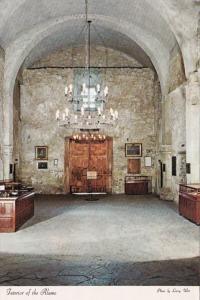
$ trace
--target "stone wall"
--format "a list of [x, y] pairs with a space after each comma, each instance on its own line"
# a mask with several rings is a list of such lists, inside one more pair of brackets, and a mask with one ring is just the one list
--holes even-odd
[[0, 50], [0, 180], [3, 180], [3, 90], [4, 72], [4, 64], [5, 60], [4, 51], [1, 47]]
[[[20, 172], [20, 176], [23, 181], [33, 185], [38, 192], [51, 193], [63, 193], [64, 161], [64, 138], [73, 134], [73, 130], [59, 128], [55, 120], [55, 111], [58, 109], [64, 109], [66, 105], [66, 100], [64, 96], [64, 88], [66, 84], [72, 82], [73, 78], [73, 69], [67, 68], [56, 68], [64, 53], [63, 51], [46, 58], [32, 66], [36, 69], [25, 69], [23, 73], [23, 85], [21, 85], [21, 113], [22, 143]], [[157, 126], [159, 117], [160, 90], [159, 83], [154, 70], [144, 68], [132, 59], [118, 52], [109, 49], [109, 66], [113, 65], [130, 66], [130, 68], [119, 68], [101, 69], [100, 70], [102, 78], [106, 81], [109, 88], [109, 97], [107, 109], [111, 107], [116, 108], [119, 112], [119, 121], [116, 127], [105, 130], [105, 134], [113, 137], [113, 193], [124, 193], [124, 177], [127, 173], [127, 159], [125, 156], [125, 143], [130, 142], [142, 143], [143, 149], [143, 155], [141, 159], [142, 174], [153, 176], [153, 191], [155, 191], [156, 182], [157, 140], [158, 131]], [[46, 145], [49, 149], [49, 157], [48, 159], [49, 169], [41, 171], [37, 169], [37, 162], [35, 159], [34, 147], [40, 145]], [[103, 59], [105, 60], [105, 49], [96, 48], [92, 52], [96, 58], [93, 62], [94, 65], [104, 64]], [[145, 168], [144, 163], [144, 156], [151, 156], [153, 163], [152, 168]], [[78, 50], [73, 60], [77, 62], [83, 61], [84, 51]], [[54, 159], [58, 159], [58, 167], [53, 164]], [[57, 63], [56, 57], [58, 57], [58, 64]]]
[[[84, 67], [86, 62], [86, 49], [81, 47], [73, 47], [68, 49], [62, 49], [50, 54], [38, 61], [32, 64], [31, 68], [60, 67]], [[139, 68], [143, 66], [139, 62], [123, 53], [112, 49], [98, 46], [99, 47], [91, 47], [91, 66], [106, 67], [106, 66], [113, 67], [132, 67]]]
[[186, 80], [184, 64], [182, 54], [180, 49], [178, 45], [176, 45], [173, 49], [170, 54], [170, 58], [169, 75], [169, 93], [170, 93], [183, 84]]

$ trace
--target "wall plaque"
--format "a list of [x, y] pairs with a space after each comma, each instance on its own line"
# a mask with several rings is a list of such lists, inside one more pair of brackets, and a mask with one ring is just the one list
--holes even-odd
[[87, 171], [87, 179], [92, 180], [98, 179], [97, 178], [97, 172], [95, 171]]

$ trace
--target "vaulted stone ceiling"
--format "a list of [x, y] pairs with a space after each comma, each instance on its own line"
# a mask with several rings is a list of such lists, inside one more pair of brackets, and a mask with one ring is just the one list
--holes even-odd
[[[194, 45], [197, 26], [197, 17], [200, 10], [199, 1], [195, 0], [102, 0], [89, 0], [89, 17], [93, 20], [96, 27], [105, 40], [105, 43], [110, 47], [122, 51], [135, 58], [145, 66], [150, 64], [149, 57], [158, 73], [164, 91], [168, 76], [170, 52], [178, 43], [182, 51], [186, 69], [186, 73], [193, 71], [196, 63]], [[6, 66], [5, 70], [8, 85], [12, 87], [18, 71], [24, 62], [29, 65], [37, 59], [60, 47], [64, 47], [71, 46], [78, 35], [85, 19], [85, 0], [0, 0], [0, 44], [6, 51]], [[100, 44], [99, 40], [93, 36], [94, 43]]]

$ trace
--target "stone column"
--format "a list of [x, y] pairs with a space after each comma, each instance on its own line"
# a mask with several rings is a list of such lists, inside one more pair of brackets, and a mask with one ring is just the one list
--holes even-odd
[[4, 74], [4, 70], [5, 56], [4, 51], [0, 46], [0, 180], [3, 180], [3, 92]]
[[13, 162], [13, 95], [7, 92], [7, 91], [4, 85], [4, 89], [3, 110], [3, 176], [5, 181], [12, 180], [12, 174], [10, 174], [10, 166]]
[[190, 164], [191, 169], [191, 173], [187, 175], [187, 183], [200, 183], [200, 83], [198, 71], [191, 74], [186, 87], [186, 162]]

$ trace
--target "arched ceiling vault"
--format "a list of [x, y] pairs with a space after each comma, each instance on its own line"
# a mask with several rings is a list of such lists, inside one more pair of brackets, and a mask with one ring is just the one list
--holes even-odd
[[[151, 66], [150, 59], [156, 69], [160, 79], [163, 93], [167, 90], [170, 52], [178, 43], [182, 51], [186, 69], [189, 72], [195, 68], [195, 56], [192, 51], [192, 47], [187, 45], [189, 41], [191, 46], [196, 32], [197, 17], [200, 6], [193, 0], [117, 0], [89, 0], [89, 14], [109, 47], [122, 51], [135, 58], [144, 65]], [[77, 36], [84, 21], [85, 0], [14, 0], [16, 1], [0, 0], [0, 42], [2, 46], [6, 51], [6, 58], [5, 75], [7, 87], [7, 94], [12, 87], [18, 71], [24, 62], [27, 65], [58, 47], [69, 46], [74, 42], [74, 37]], [[99, 40], [94, 41], [97, 45]]]

